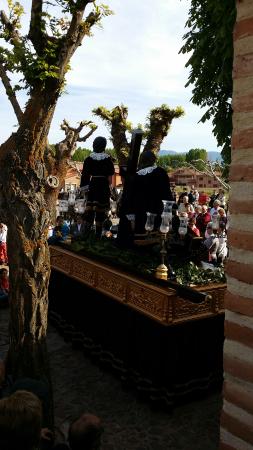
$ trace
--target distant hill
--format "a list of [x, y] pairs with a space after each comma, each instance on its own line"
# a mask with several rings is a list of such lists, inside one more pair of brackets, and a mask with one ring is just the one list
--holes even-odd
[[[158, 154], [159, 154], [159, 156], [173, 155], [181, 152], [177, 152], [172, 150], [160, 150]], [[183, 151], [182, 153], [184, 153]]]
[[212, 152], [208, 152], [208, 159], [211, 161], [216, 161], [216, 160], [220, 161], [222, 160], [221, 153], [217, 151], [210, 151]]
[[[222, 160], [221, 155], [221, 153], [217, 151], [209, 151], [211, 152], [207, 152], [208, 156], [208, 159], [211, 161], [216, 161], [216, 160], [220, 161]], [[171, 150], [160, 150], [159, 155], [160, 156], [170, 155], [174, 155], [179, 153], [183, 154], [188, 152], [178, 152]]]

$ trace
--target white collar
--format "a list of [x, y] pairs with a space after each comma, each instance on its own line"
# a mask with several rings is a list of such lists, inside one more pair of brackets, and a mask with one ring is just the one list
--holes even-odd
[[111, 156], [103, 152], [99, 153], [98, 153], [93, 152], [89, 155], [91, 159], [96, 160], [103, 160], [110, 157]]
[[156, 165], [152, 165], [154, 166], [151, 166], [141, 169], [138, 171], [137, 172], [138, 175], [145, 175], [150, 173], [154, 171], [152, 170], [154, 170], [158, 167]]

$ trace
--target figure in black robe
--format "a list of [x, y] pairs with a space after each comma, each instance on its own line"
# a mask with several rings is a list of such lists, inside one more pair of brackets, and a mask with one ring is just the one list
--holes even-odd
[[86, 229], [91, 229], [95, 219], [96, 229], [96, 234], [99, 238], [101, 235], [103, 223], [106, 218], [107, 212], [110, 207], [110, 193], [111, 177], [114, 173], [114, 166], [110, 155], [106, 154], [105, 151], [107, 140], [103, 137], [97, 137], [93, 143], [93, 152], [84, 160], [81, 181], [80, 187], [83, 192], [87, 193], [87, 202], [83, 218], [84, 218]]
[[147, 217], [147, 212], [156, 214], [154, 230], [159, 228], [161, 221], [161, 215], [163, 211], [163, 205], [162, 200], [168, 200], [173, 201], [173, 197], [170, 188], [170, 182], [166, 171], [162, 168], [155, 165], [156, 159], [156, 155], [150, 151], [146, 151], [141, 154], [139, 165], [140, 168], [134, 177], [131, 192], [131, 198], [129, 201], [127, 216], [129, 220], [134, 220], [134, 228], [135, 234], [141, 234], [145, 233], [145, 225]]

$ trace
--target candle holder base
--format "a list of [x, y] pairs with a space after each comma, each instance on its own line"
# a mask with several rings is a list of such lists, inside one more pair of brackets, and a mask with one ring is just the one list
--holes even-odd
[[164, 264], [160, 264], [156, 269], [155, 276], [156, 278], [166, 280], [168, 279], [168, 269], [166, 265]]

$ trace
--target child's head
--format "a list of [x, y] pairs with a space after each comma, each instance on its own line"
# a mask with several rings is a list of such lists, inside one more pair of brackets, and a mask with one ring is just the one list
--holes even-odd
[[226, 226], [224, 222], [220, 222], [219, 227], [219, 228], [218, 232], [221, 233], [225, 232], [226, 228]]
[[208, 235], [214, 234], [213, 233], [213, 224], [214, 223], [210, 222], [207, 224], [206, 231]]
[[188, 225], [190, 227], [191, 227], [195, 226], [196, 222], [195, 218], [191, 217], [193, 218], [189, 218]]

